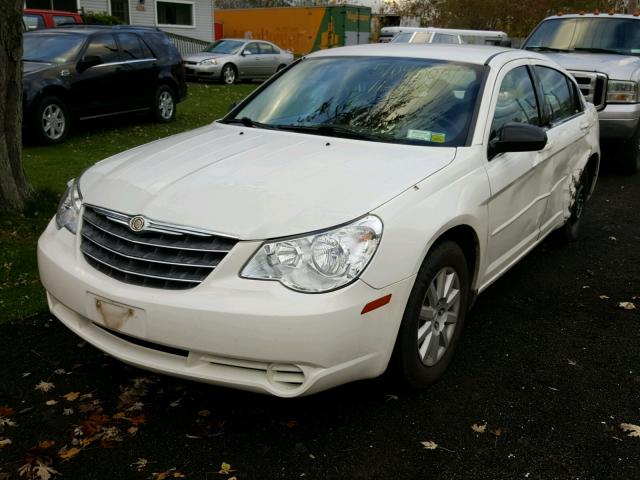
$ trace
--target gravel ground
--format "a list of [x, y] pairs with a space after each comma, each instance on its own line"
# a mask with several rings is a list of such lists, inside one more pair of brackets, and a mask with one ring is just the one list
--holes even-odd
[[[640, 309], [640, 257], [640, 215], [640, 175], [628, 178], [605, 172], [587, 209], [581, 240], [568, 246], [547, 240], [480, 297], [468, 321], [456, 358], [445, 378], [429, 390], [417, 393], [403, 390], [387, 377], [348, 385], [308, 398], [284, 400], [159, 377], [124, 365], [85, 344], [47, 314], [0, 326], [0, 413], [17, 425], [0, 424], [0, 440], [12, 440], [0, 449], [0, 479], [18, 478], [17, 470], [27, 462], [41, 462], [70, 479], [219, 478], [256, 479], [294, 478], [549, 479], [640, 479], [640, 440], [621, 430], [620, 423], [640, 424], [640, 310], [624, 310], [618, 303], [635, 301]], [[33, 388], [43, 380], [56, 386], [47, 393]], [[420, 442], [433, 441], [439, 446], [429, 451]], [[92, 396], [75, 398], [73, 392]]]

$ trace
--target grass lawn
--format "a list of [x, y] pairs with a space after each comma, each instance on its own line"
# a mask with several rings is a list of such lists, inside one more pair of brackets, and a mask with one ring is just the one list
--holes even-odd
[[22, 216], [0, 217], [0, 322], [29, 316], [47, 309], [44, 293], [38, 277], [36, 258], [36, 247], [37, 239], [56, 210], [59, 197], [63, 192], [68, 181], [96, 162], [117, 153], [154, 140], [204, 125], [222, 116], [233, 101], [243, 98], [255, 88], [257, 84], [242, 84], [231, 86], [204, 84], [189, 84], [189, 95], [185, 101], [178, 105], [177, 119], [169, 124], [156, 124], [143, 115], [131, 115], [86, 122], [79, 124], [65, 144], [49, 147], [25, 145], [23, 159], [28, 178], [37, 193], [34, 200]]

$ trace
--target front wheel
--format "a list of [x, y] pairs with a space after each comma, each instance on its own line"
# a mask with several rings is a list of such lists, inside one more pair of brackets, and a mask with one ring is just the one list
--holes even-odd
[[223, 84], [231, 85], [235, 83], [237, 79], [237, 75], [236, 70], [234, 66], [230, 64], [227, 64], [223, 66], [221, 73], [221, 80]]
[[58, 144], [64, 142], [69, 133], [71, 120], [68, 108], [64, 101], [60, 98], [56, 96], [50, 95], [41, 99], [34, 110], [32, 121], [32, 125], [38, 140], [45, 144]]
[[167, 85], [160, 85], [156, 91], [155, 100], [153, 111], [154, 117], [158, 122], [165, 123], [173, 121], [176, 115], [176, 105], [174, 91]]
[[424, 388], [438, 381], [444, 373], [452, 358], [461, 333], [468, 308], [470, 283], [468, 268], [464, 254], [457, 243], [446, 241], [435, 246], [422, 265], [407, 304], [394, 349], [393, 361], [405, 383], [412, 388]]
[[563, 238], [566, 242], [575, 242], [579, 237], [581, 221], [589, 194], [590, 184], [590, 177], [586, 168], [582, 173], [578, 182], [575, 186], [574, 202], [571, 208], [571, 213], [562, 230]]

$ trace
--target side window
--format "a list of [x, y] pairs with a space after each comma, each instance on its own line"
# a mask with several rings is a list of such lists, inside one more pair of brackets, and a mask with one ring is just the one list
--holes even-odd
[[581, 111], [581, 106], [576, 103], [576, 95], [570, 80], [562, 73], [552, 68], [537, 66], [536, 69], [544, 97], [544, 106], [545, 116], [549, 121], [553, 125], [561, 122], [567, 118]]
[[249, 43], [244, 49], [244, 51], [249, 52], [250, 52], [253, 54], [259, 54], [260, 52], [259, 46], [258, 43], [254, 43]]
[[433, 43], [452, 44], [457, 44], [459, 43], [457, 37], [453, 35], [448, 34], [436, 33], [434, 37]]
[[411, 40], [411, 43], [428, 43], [429, 39], [429, 38], [431, 34], [426, 32], [417, 32], [419, 33], [415, 33]]
[[491, 129], [490, 138], [494, 138], [505, 124], [509, 122], [516, 122], [536, 125], [540, 124], [537, 100], [532, 80], [528, 70], [526, 66], [520, 66], [515, 68], [506, 74], [501, 84]]
[[68, 24], [76, 24], [75, 18], [72, 16], [67, 16], [55, 15], [51, 18], [53, 18], [54, 25], [57, 26]]
[[149, 58], [149, 56], [145, 54], [142, 44], [138, 36], [132, 33], [122, 33], [117, 35], [120, 46], [122, 52], [123, 60], [135, 60]]
[[109, 34], [98, 34], [93, 37], [83, 57], [95, 56], [100, 57], [102, 63], [107, 63], [119, 61], [118, 49], [113, 35]]
[[260, 53], [263, 54], [273, 54], [275, 53], [273, 47], [269, 44], [264, 43], [260, 43], [259, 45]]
[[45, 28], [44, 20], [41, 15], [31, 14], [24, 14], [23, 17], [24, 22], [28, 30], [34, 30], [38, 29]]

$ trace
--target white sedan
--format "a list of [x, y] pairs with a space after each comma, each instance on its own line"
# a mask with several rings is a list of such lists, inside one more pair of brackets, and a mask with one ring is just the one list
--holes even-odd
[[340, 48], [314, 53], [269, 80], [222, 119], [210, 125], [145, 145], [101, 161], [71, 182], [57, 213], [38, 242], [39, 269], [52, 313], [76, 334], [107, 353], [136, 366], [189, 379], [287, 397], [305, 395], [351, 381], [379, 376], [392, 364], [404, 382], [419, 389], [436, 381], [450, 363], [472, 300], [554, 230], [569, 240], [576, 239], [585, 203], [595, 186], [600, 158], [597, 115], [593, 106], [585, 102], [574, 79], [555, 63], [534, 52], [491, 47], [387, 44]]

